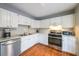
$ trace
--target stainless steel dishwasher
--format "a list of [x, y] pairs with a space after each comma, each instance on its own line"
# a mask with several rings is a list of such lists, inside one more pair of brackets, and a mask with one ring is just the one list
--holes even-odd
[[20, 53], [21, 46], [21, 42], [20, 38], [16, 38], [14, 39], [13, 39], [3, 42], [0, 43], [0, 55], [3, 56], [18, 56]]

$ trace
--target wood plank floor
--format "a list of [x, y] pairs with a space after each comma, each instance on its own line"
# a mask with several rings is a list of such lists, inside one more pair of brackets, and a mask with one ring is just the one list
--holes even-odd
[[46, 45], [38, 43], [38, 44], [35, 45], [29, 49], [20, 54], [20, 56], [75, 56], [75, 55], [70, 53], [61, 51], [54, 48], [52, 48]]

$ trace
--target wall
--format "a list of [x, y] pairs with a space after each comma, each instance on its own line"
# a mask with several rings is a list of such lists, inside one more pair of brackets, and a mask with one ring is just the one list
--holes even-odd
[[[31, 33], [36, 33], [36, 29], [31, 29], [33, 28], [28, 29], [28, 27], [24, 25], [20, 26], [22, 25], [19, 25], [18, 28], [14, 29], [11, 30], [11, 36], [16, 36], [26, 33], [26, 34]], [[2, 29], [4, 28], [0, 28], [0, 37], [2, 37]]]
[[0, 37], [2, 37], [2, 28], [0, 28]]
[[41, 33], [49, 33], [49, 29], [47, 28], [40, 28], [39, 31]]
[[77, 45], [76, 47], [77, 51], [76, 52], [79, 56], [79, 3], [75, 10], [75, 32], [77, 41], [76, 39], [76, 45]]
[[19, 25], [18, 28], [11, 31], [11, 35], [13, 36], [17, 36], [25, 33], [25, 34], [32, 33], [36, 33], [36, 29], [29, 28], [28, 30], [28, 26], [23, 25]]

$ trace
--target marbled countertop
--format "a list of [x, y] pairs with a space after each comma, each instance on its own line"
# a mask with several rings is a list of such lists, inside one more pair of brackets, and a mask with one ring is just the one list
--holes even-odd
[[18, 38], [20, 38], [20, 39], [24, 37], [30, 37], [35, 36], [40, 34], [42, 33], [37, 33], [33, 34], [24, 36], [16, 36], [5, 38], [0, 38], [0, 43], [6, 41]]
[[4, 38], [0, 38], [0, 42], [2, 42], [14, 39], [19, 38], [21, 38], [21, 36], [16, 36], [18, 37], [12, 37]]
[[29, 36], [36, 35], [36, 33], [34, 34], [22, 36], [16, 36], [5, 38], [0, 38], [0, 43], [6, 41], [18, 38], [21, 38], [27, 36], [28, 37]]

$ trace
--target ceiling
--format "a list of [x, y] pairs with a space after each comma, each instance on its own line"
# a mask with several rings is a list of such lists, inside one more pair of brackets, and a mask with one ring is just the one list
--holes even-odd
[[24, 11], [25, 13], [29, 13], [30, 15], [31, 16], [35, 18], [42, 18], [46, 16], [46, 17], [50, 15], [54, 15], [54, 14], [62, 12], [71, 10], [75, 8], [77, 4], [75, 3], [11, 3], [12, 7], [13, 5], [14, 7], [19, 9], [20, 10]]

